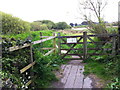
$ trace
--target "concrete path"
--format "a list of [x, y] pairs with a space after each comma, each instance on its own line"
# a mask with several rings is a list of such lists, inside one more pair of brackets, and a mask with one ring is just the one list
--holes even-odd
[[89, 77], [85, 77], [83, 74], [84, 70], [84, 63], [83, 65], [82, 60], [73, 60], [68, 63], [69, 64], [63, 65], [61, 66], [62, 76], [62, 77], [59, 82], [58, 82], [53, 86], [56, 88], [79, 88], [84, 89], [82, 88], [87, 88], [91, 89], [92, 87], [92, 81]]

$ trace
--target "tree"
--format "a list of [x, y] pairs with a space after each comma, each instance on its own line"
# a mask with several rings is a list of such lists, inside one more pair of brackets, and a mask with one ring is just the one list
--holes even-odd
[[71, 27], [65, 22], [59, 22], [57, 23], [56, 24], [56, 29], [63, 29], [61, 30], [66, 29]]
[[49, 30], [52, 29], [56, 28], [55, 27], [55, 23], [49, 20], [44, 20], [40, 21], [42, 24], [46, 24]]
[[[80, 2], [79, 8], [80, 14], [82, 14], [86, 22], [87, 20], [88, 24], [88, 28], [89, 26], [88, 30], [93, 33], [98, 34], [102, 34], [109, 33], [106, 28], [106, 26], [104, 22], [102, 17], [103, 13], [102, 13], [104, 9], [107, 4], [107, 1], [97, 0], [85, 0], [82, 2]], [[95, 24], [93, 19], [97, 20], [98, 22], [98, 24]], [[101, 38], [100, 40], [107, 39], [105, 38]]]
[[70, 26], [73, 27], [75, 25], [72, 23], [70, 23]]
[[75, 22], [75, 26], [78, 26], [77, 22], [76, 24]]
[[41, 26], [39, 26], [43, 24], [40, 22], [32, 22], [31, 25], [31, 31], [36, 31], [41, 30]]
[[41, 22], [32, 22], [31, 25], [31, 31], [35, 31], [44, 30], [48, 30], [48, 28], [46, 24], [42, 24]]
[[[89, 21], [93, 21], [91, 18], [91, 14], [95, 16], [93, 17], [96, 17], [99, 23], [102, 23], [102, 12], [107, 4], [107, 1], [97, 0], [83, 0], [85, 1], [81, 2], [80, 3], [79, 9], [82, 15], [84, 16], [85, 20]], [[85, 13], [83, 12], [87, 12], [86, 11], [90, 13]], [[82, 11], [83, 9], [84, 11]]]

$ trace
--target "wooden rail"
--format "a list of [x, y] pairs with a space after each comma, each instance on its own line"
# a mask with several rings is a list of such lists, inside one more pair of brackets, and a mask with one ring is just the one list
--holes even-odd
[[51, 50], [44, 55], [45, 56], [46, 56], [52, 53], [55, 49], [53, 49]]
[[9, 48], [9, 50], [10, 52], [21, 49], [27, 47], [31, 46], [29, 45], [31, 44], [25, 44], [22, 46], [14, 46]]
[[54, 37], [49, 37], [49, 38], [36, 41], [32, 42], [34, 44], [38, 44], [52, 39], [56, 38], [56, 36], [52, 36]]
[[29, 80], [25, 85], [25, 87], [30, 85], [32, 82], [32, 80]]
[[[120, 38], [120, 35], [118, 34], [98, 34], [94, 35], [87, 35], [89, 38], [89, 36], [92, 37], [103, 37], [110, 36], [108, 37], [119, 36]], [[76, 36], [57, 36], [57, 38], [72, 38], [79, 37], [83, 37], [83, 35], [78, 35]]]
[[20, 71], [21, 75], [23, 73], [34, 65], [35, 65], [35, 61], [30, 64], [26, 66], [22, 69]]

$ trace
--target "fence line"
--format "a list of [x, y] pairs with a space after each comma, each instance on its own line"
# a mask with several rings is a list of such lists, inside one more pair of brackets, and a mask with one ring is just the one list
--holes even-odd
[[[41, 49], [45, 50], [49, 50], [50, 49], [50, 51], [49, 51], [45, 54], [42, 56], [46, 56], [52, 53], [53, 51], [55, 53], [57, 47], [55, 46], [57, 46], [56, 43], [56, 39], [55, 38], [57, 37], [55, 33], [54, 32], [53, 36], [42, 36], [42, 33], [40, 33], [40, 40], [31, 42], [30, 44], [25, 43], [23, 46], [17, 46], [9, 47], [9, 51], [12, 52], [16, 50], [22, 49], [28, 47], [30, 47], [30, 58], [31, 56], [30, 64], [29, 64], [21, 69], [20, 70], [20, 74], [22, 74], [28, 70], [29, 69], [34, 67], [32, 66], [34, 66], [36, 62], [34, 61], [33, 60], [33, 53], [32, 49], [33, 45], [45, 42], [46, 41], [53, 39], [53, 48], [41, 48]], [[29, 80], [25, 85], [25, 86], [29, 86], [32, 82], [32, 80]], [[33, 72], [29, 72], [32, 74], [30, 74], [33, 78], [34, 74]], [[48, 66], [51, 62], [50, 62], [46, 65]], [[45, 38], [47, 39], [42, 39]]]

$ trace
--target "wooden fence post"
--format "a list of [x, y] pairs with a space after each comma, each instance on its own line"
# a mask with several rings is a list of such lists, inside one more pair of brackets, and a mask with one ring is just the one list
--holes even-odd
[[[30, 63], [33, 63], [33, 53], [32, 46], [32, 42], [30, 45], [30, 56], [31, 58]], [[31, 80], [34, 76], [34, 72], [30, 72], [31, 76]], [[31, 86], [34, 86], [34, 84], [33, 82]], [[32, 68], [33, 70], [33, 65]]]
[[115, 55], [116, 53], [115, 49], [116, 47], [116, 37], [114, 35], [112, 38], [112, 55]]
[[83, 53], [84, 51], [83, 59], [84, 61], [87, 57], [87, 32], [83, 32]]
[[[40, 32], [40, 40], [44, 39], [42, 37], [42, 32]], [[42, 49], [43, 47], [43, 43], [41, 41], [40, 46]], [[44, 51], [40, 49], [42, 53]]]
[[60, 36], [61, 36], [59, 32], [58, 35], [58, 54], [61, 55], [61, 43]]
[[[53, 47], [55, 50], [54, 49], [54, 54], [56, 54], [56, 38], [54, 38], [53, 41]], [[53, 36], [56, 36], [56, 33], [53, 33]]]
[[118, 50], [118, 53], [120, 53], [120, 0], [118, 3], [118, 36], [119, 34], [118, 39], [118, 48], [117, 46]]

